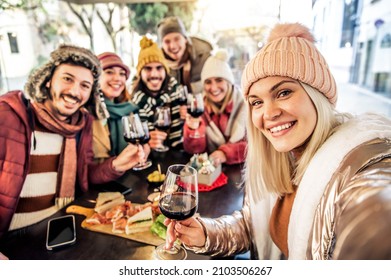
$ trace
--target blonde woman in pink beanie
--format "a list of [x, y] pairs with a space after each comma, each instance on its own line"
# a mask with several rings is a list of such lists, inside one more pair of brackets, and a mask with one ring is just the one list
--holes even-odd
[[[245, 134], [245, 106], [240, 91], [235, 85], [234, 77], [231, 69], [228, 63], [228, 54], [226, 50], [221, 49], [207, 59], [201, 73], [201, 80], [203, 84], [203, 91], [205, 102], [204, 114], [200, 117], [194, 118], [189, 115], [184, 126], [184, 150], [190, 154], [207, 152], [210, 153], [210, 158], [216, 163], [236, 164], [244, 162], [246, 145]], [[196, 128], [199, 132], [200, 137], [191, 137]]]
[[242, 88], [247, 110], [247, 129], [248, 147], [245, 171], [245, 198], [242, 210], [216, 219], [194, 218], [176, 223], [174, 229], [168, 219], [168, 248], [177, 236], [188, 247], [198, 253], [225, 256], [251, 251], [251, 258], [258, 259], [391, 259], [391, 138], [391, 121], [383, 116], [372, 114], [357, 116], [338, 113], [334, 109], [337, 98], [337, 90], [335, 81], [324, 58], [314, 45], [314, 39], [306, 26], [295, 24], [278, 24], [272, 29], [267, 43], [246, 66], [242, 78]]

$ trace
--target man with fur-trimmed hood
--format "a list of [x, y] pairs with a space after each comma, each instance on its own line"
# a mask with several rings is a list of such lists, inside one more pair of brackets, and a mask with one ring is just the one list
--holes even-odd
[[69, 45], [62, 45], [53, 51], [49, 61], [30, 75], [24, 91], [12, 91], [0, 97], [0, 180], [0, 236], [11, 230], [22, 228], [38, 222], [50, 216], [73, 200], [78, 190], [87, 191], [89, 184], [98, 184], [114, 180], [145, 158], [144, 150], [130, 144], [119, 156], [110, 158], [101, 164], [93, 164], [92, 137], [92, 117], [84, 107], [94, 105], [94, 100], [98, 95], [98, 81], [101, 70], [99, 61], [93, 53], [86, 49]]

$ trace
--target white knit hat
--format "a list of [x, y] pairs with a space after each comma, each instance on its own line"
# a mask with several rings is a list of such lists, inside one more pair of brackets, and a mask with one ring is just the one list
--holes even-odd
[[201, 77], [202, 85], [206, 79], [214, 77], [218, 77], [223, 78], [230, 82], [232, 84], [236, 83], [235, 82], [234, 77], [231, 69], [228, 63], [228, 52], [224, 49], [220, 49], [216, 51], [214, 55], [210, 56], [206, 61], [201, 72]]

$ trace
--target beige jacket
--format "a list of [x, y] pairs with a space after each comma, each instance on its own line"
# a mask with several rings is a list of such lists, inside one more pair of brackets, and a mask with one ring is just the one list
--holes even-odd
[[[288, 237], [289, 259], [391, 259], [391, 184], [391, 121], [383, 117], [375, 115], [362, 115], [346, 122], [324, 143], [312, 160], [299, 186], [293, 206], [288, 229]], [[205, 253], [217, 256], [226, 256], [251, 250], [251, 257], [255, 259], [278, 259], [280, 255], [270, 238], [268, 225], [270, 214], [275, 202], [275, 197], [254, 202], [249, 189], [247, 189], [242, 210], [216, 219], [199, 218], [206, 230], [207, 240], [204, 248], [189, 248], [198, 253]]]

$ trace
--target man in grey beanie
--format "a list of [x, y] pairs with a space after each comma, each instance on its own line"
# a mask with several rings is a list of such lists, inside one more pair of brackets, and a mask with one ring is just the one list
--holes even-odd
[[50, 61], [31, 74], [25, 86], [25, 91], [12, 91], [0, 97], [0, 167], [0, 237], [8, 231], [20, 229], [45, 219], [72, 201], [79, 190], [87, 192], [89, 184], [101, 184], [115, 179], [144, 159], [149, 150], [130, 145], [118, 156], [111, 158], [100, 164], [93, 163], [92, 140], [92, 117], [87, 111], [85, 107], [94, 103], [94, 99], [98, 94], [98, 81], [101, 71], [99, 59], [90, 51], [80, 47], [69, 45], [62, 45], [51, 53]]
[[201, 71], [203, 66], [207, 58], [211, 55], [212, 47], [210, 43], [202, 39], [196, 37], [188, 36], [184, 25], [180, 18], [176, 17], [167, 17], [158, 23], [157, 30], [159, 43], [167, 60], [170, 70], [170, 75], [176, 78], [179, 83], [187, 86], [190, 92], [202, 92]]

